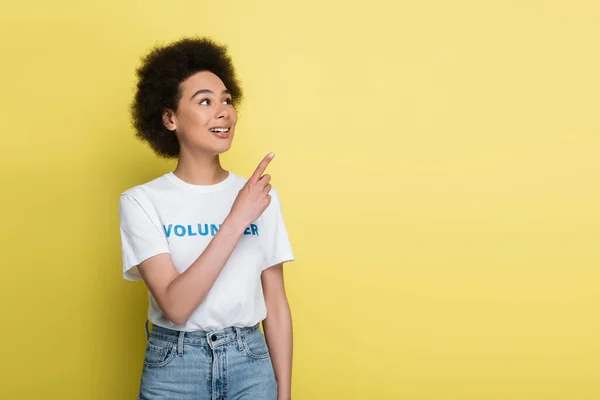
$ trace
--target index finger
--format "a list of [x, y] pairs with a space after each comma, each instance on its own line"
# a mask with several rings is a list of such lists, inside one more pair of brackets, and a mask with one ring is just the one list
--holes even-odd
[[267, 154], [264, 159], [260, 163], [255, 171], [249, 179], [249, 181], [253, 184], [257, 183], [260, 177], [261, 177], [267, 166], [274, 156], [275, 155], [271, 152], [272, 153]]

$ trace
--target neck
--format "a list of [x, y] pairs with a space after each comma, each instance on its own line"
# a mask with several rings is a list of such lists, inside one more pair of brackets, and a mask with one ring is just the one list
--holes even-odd
[[182, 180], [188, 183], [198, 185], [212, 185], [220, 182], [227, 178], [229, 172], [221, 167], [219, 155], [210, 155], [197, 153], [192, 155], [183, 151], [180, 154], [177, 165], [173, 173]]

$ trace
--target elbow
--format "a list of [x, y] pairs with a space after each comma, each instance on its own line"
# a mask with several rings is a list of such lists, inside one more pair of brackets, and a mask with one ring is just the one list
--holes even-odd
[[189, 299], [185, 299], [180, 296], [178, 297], [168, 296], [168, 292], [163, 298], [166, 304], [164, 308], [161, 308], [165, 316], [173, 323], [177, 325], [185, 325], [198, 305], [189, 301]]
[[177, 325], [181, 326], [186, 324], [188, 318], [176, 317], [168, 317], [170, 321]]
[[188, 304], [174, 303], [176, 304], [171, 304], [163, 311], [166, 317], [173, 323], [180, 326], [185, 325], [195, 310], [192, 304]]
[[185, 325], [190, 316], [190, 314], [188, 313], [184, 313], [180, 311], [176, 310], [170, 310], [169, 312], [165, 312], [165, 316], [173, 323], [177, 325]]
[[157, 298], [157, 303], [163, 314], [169, 321], [176, 325], [185, 325], [191, 314], [191, 312], [186, 313], [183, 309], [182, 305], [177, 297], [173, 296], [172, 290], [170, 290], [171, 286], [172, 285], [168, 285], [160, 297], [161, 298]]

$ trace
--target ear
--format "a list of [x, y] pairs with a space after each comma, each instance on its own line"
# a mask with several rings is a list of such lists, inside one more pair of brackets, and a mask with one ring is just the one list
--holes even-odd
[[175, 131], [176, 129], [176, 119], [172, 110], [168, 109], [164, 109], [163, 112], [162, 117], [163, 125], [170, 131]]

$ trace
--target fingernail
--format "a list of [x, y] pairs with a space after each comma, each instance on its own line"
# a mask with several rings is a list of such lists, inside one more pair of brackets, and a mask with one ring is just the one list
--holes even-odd
[[272, 152], [267, 155], [271, 158], [274, 156], [274, 153]]

